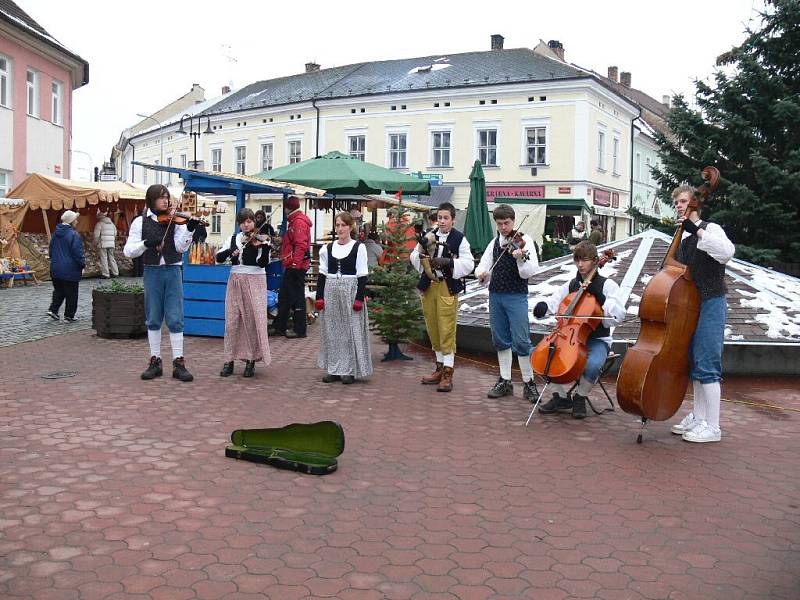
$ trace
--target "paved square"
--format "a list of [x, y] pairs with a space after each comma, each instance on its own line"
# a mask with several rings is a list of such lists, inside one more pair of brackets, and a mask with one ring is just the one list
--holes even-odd
[[[637, 420], [619, 411], [580, 422], [566, 417], [537, 417], [529, 428], [523, 427], [530, 405], [522, 401], [519, 383], [514, 397], [493, 401], [484, 396], [497, 375], [465, 360], [457, 363], [454, 393], [441, 394], [417, 382], [432, 366], [427, 356], [405, 364], [376, 362], [384, 346], [375, 344], [376, 371], [371, 381], [350, 386], [321, 383], [316, 363], [316, 328], [306, 340], [272, 340], [274, 363], [251, 380], [220, 377], [222, 340], [197, 338], [186, 339], [187, 364], [197, 379], [184, 385], [168, 377], [148, 383], [138, 379], [147, 362], [146, 341], [99, 340], [86, 330], [0, 348], [0, 598], [73, 599], [415, 598], [796, 599], [800, 596], [800, 396], [796, 379], [768, 384], [725, 382], [722, 397], [780, 405], [785, 411], [723, 402], [723, 443], [693, 446], [670, 434], [667, 423], [651, 423], [645, 444], [636, 445]], [[348, 438], [337, 473], [324, 477], [305, 476], [223, 457], [231, 430], [325, 419], [340, 421]], [[79, 371], [74, 378], [47, 380], [40, 376], [54, 371]], [[171, 359], [165, 335], [165, 364]]]

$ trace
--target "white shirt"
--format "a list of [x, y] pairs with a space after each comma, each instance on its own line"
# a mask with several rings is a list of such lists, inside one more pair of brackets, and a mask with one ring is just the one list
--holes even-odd
[[[255, 265], [247, 265], [241, 264], [242, 256], [242, 251], [244, 246], [243, 239], [243, 235], [240, 231], [234, 240], [235, 248], [240, 251], [239, 258], [240, 264], [231, 265], [230, 274], [247, 274], [264, 276], [265, 272], [265, 268]], [[262, 258], [264, 252], [270, 252], [266, 246], [259, 246], [256, 260]], [[232, 250], [231, 237], [228, 237], [226, 246], [217, 251]]]
[[[520, 278], [528, 279], [534, 275], [538, 270], [538, 260], [532, 238], [524, 233], [522, 237], [524, 241], [525, 245], [524, 249], [529, 253], [530, 257], [527, 261], [523, 257], [516, 258], [516, 262]], [[484, 272], [489, 274], [485, 281], [488, 284], [491, 279], [491, 270], [495, 262], [493, 251], [495, 240], [492, 240], [484, 252], [480, 262], [475, 271], [476, 276], [480, 277]], [[507, 236], [500, 235], [500, 244], [501, 248], [509, 242]]]
[[[620, 287], [616, 282], [610, 279], [606, 279], [603, 286], [603, 293], [606, 299], [603, 305], [603, 314], [602, 325], [609, 328], [609, 336], [598, 338], [610, 346], [613, 342], [613, 332], [614, 326], [620, 324], [624, 320], [626, 313], [624, 306], [620, 299]], [[561, 303], [570, 293], [569, 287], [571, 280], [564, 284], [548, 298], [544, 299], [548, 306], [548, 314], [557, 314]], [[543, 299], [538, 298], [533, 301], [533, 306]]]
[[[359, 246], [356, 258], [356, 274], [328, 273], [328, 244], [324, 244], [320, 250], [319, 257], [319, 273], [328, 277], [356, 278], [368, 275], [368, 257], [366, 248], [363, 243]], [[340, 244], [336, 239], [332, 244], [332, 254], [334, 258], [341, 260], [349, 255], [356, 241], [351, 239], [347, 244]]]
[[[131, 224], [127, 241], [123, 249], [123, 254], [129, 258], [136, 258], [140, 256], [145, 252], [146, 248], [142, 239], [142, 219], [148, 217], [157, 222], [157, 215], [146, 208], [144, 216], [136, 217]], [[182, 254], [188, 250], [192, 242], [192, 233], [188, 231], [186, 225], [173, 225], [174, 229], [173, 239], [176, 251]], [[159, 265], [166, 265], [163, 255], [161, 255]], [[177, 265], [182, 264], [182, 261], [169, 264]]]
[[[698, 235], [697, 249], [704, 251], [712, 258], [721, 264], [725, 264], [731, 260], [735, 252], [735, 246], [728, 238], [721, 226], [715, 223], [708, 222], [701, 239]], [[691, 234], [687, 232], [683, 232], [682, 239], [686, 238]], [[699, 227], [703, 221], [697, 221], [696, 223]]]
[[[469, 243], [465, 235], [459, 245], [458, 258], [453, 257], [453, 269], [452, 277], [455, 279], [460, 279], [470, 274], [474, 269], [474, 260]], [[424, 251], [418, 243], [410, 255], [410, 261], [412, 265], [419, 273], [423, 272], [420, 256]], [[449, 234], [437, 230], [436, 234], [438, 243], [445, 244]], [[443, 246], [437, 246], [436, 257], [442, 257], [445, 250]], [[439, 277], [444, 277], [444, 273], [438, 269], [433, 270]]]

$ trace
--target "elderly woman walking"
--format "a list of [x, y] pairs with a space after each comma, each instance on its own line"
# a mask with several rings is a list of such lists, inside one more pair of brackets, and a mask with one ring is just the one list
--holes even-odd
[[368, 316], [364, 301], [368, 272], [367, 250], [362, 243], [352, 239], [351, 234], [354, 230], [354, 219], [348, 212], [336, 214], [335, 223], [336, 240], [322, 247], [319, 256], [319, 271], [315, 307], [321, 314], [321, 342], [318, 366], [326, 371], [321, 381], [328, 383], [341, 380], [345, 384], [351, 384], [358, 378], [368, 377], [373, 371], [370, 352]]

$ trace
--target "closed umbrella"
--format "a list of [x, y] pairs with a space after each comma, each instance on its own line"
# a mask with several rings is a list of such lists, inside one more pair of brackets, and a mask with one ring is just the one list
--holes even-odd
[[471, 246], [475, 252], [482, 253], [492, 240], [494, 235], [491, 224], [486, 199], [486, 189], [484, 175], [480, 161], [476, 159], [470, 177], [470, 193], [464, 232]]

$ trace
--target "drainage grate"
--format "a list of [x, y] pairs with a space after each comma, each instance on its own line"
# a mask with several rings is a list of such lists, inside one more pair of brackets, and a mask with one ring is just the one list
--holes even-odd
[[74, 377], [78, 374], [78, 371], [59, 371], [42, 375], [41, 376], [42, 378], [47, 379], [58, 379]]

